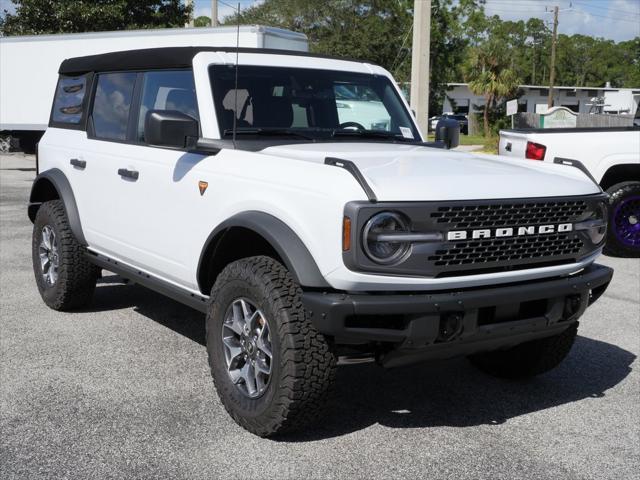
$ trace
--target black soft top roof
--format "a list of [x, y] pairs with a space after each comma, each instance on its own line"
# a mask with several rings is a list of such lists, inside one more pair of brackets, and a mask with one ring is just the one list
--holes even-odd
[[179, 68], [191, 67], [193, 58], [199, 52], [231, 52], [269, 54], [301, 56], [361, 62], [363, 61], [325, 55], [315, 54], [299, 51], [257, 48], [213, 47], [206, 47], [171, 47], [155, 48], [121, 51], [81, 57], [70, 58], [63, 61], [60, 66], [58, 73], [68, 75], [90, 72]]

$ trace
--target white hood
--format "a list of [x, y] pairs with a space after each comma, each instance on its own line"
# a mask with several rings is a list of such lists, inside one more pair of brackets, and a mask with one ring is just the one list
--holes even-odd
[[584, 195], [600, 192], [597, 186], [582, 172], [574, 167], [489, 155], [468, 153], [410, 145], [362, 142], [358, 143], [321, 143], [288, 145], [269, 147], [261, 152], [265, 154], [321, 163], [329, 156], [352, 161], [358, 166], [380, 201], [398, 201], [521, 198]]

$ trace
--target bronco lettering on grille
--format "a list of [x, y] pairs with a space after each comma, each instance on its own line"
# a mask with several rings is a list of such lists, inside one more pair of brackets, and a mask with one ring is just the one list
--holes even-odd
[[461, 230], [447, 232], [447, 240], [453, 241], [458, 240], [493, 238], [533, 235], [548, 234], [559, 232], [569, 232], [573, 230], [573, 224], [569, 223], [562, 223], [564, 224], [552, 225], [526, 226], [485, 229]]

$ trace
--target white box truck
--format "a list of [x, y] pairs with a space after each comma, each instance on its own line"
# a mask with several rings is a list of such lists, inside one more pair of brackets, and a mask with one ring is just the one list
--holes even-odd
[[63, 59], [109, 52], [160, 47], [203, 46], [225, 47], [237, 45], [248, 48], [282, 49], [306, 52], [308, 48], [307, 38], [304, 34], [277, 28], [253, 25], [241, 26], [238, 41], [237, 27], [159, 29], [9, 37], [0, 38], [0, 136], [5, 139], [4, 145], [8, 146], [8, 139], [17, 139], [20, 148], [27, 152], [35, 150], [35, 145], [48, 125], [52, 98], [55, 91], [59, 67]]

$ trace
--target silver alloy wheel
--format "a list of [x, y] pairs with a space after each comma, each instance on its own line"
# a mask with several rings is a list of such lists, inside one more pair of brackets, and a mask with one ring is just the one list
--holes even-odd
[[227, 371], [231, 380], [242, 393], [251, 398], [256, 398], [262, 395], [267, 388], [272, 370], [272, 346], [269, 325], [263, 313], [251, 302], [243, 297], [234, 300], [226, 313], [222, 328], [222, 335]]
[[55, 232], [51, 226], [46, 225], [42, 228], [41, 239], [38, 251], [41, 264], [41, 270], [43, 278], [46, 284], [50, 286], [54, 285], [58, 278], [59, 259], [58, 252], [57, 240]]

